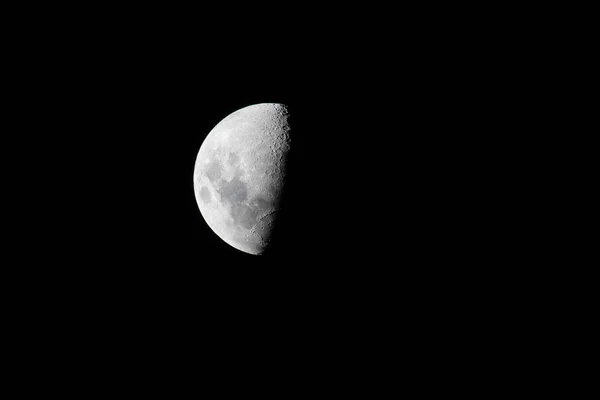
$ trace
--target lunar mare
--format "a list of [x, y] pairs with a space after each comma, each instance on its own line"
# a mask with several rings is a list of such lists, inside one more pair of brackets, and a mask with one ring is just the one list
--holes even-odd
[[290, 130], [288, 109], [282, 104], [272, 103], [265, 103], [248, 106], [234, 112], [218, 123], [210, 132], [202, 144], [197, 157], [194, 172], [194, 190], [198, 206], [203, 217], [211, 229], [224, 241], [238, 250], [257, 255], [262, 254], [270, 242], [274, 224], [280, 211], [281, 199], [285, 182], [287, 157], [290, 149]]

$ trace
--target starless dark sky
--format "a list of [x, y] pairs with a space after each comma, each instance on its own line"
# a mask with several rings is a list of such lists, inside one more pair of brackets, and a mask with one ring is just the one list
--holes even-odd
[[[262, 24], [241, 14], [247, 25], [236, 25], [229, 13], [142, 8], [81, 12], [74, 19], [64, 12], [65, 23], [42, 14], [37, 29], [14, 31], [15, 35], [31, 36], [14, 61], [19, 67], [17, 103], [24, 105], [18, 133], [27, 143], [26, 154], [13, 167], [27, 171], [23, 182], [31, 188], [18, 235], [26, 243], [16, 259], [23, 284], [9, 300], [27, 310], [18, 314], [34, 326], [24, 328], [32, 337], [25, 347], [59, 352], [46, 360], [66, 360], [66, 349], [111, 371], [126, 368], [122, 376], [131, 377], [133, 360], [162, 374], [166, 368], [181, 381], [197, 383], [199, 367], [218, 374], [232, 365], [255, 371], [261, 359], [277, 368], [290, 360], [308, 372], [324, 368], [322, 376], [331, 377], [328, 360], [338, 360], [359, 371], [386, 363], [361, 361], [374, 354], [394, 362], [412, 348], [426, 364], [425, 349], [440, 355], [452, 348], [462, 353], [443, 358], [452, 362], [464, 359], [463, 345], [498, 331], [497, 309], [528, 285], [510, 249], [529, 244], [527, 224], [516, 226], [510, 206], [521, 203], [520, 190], [509, 190], [503, 174], [513, 161], [507, 147], [521, 148], [520, 133], [527, 128], [507, 119], [517, 109], [507, 69], [520, 67], [518, 63], [494, 70], [500, 58], [481, 31], [462, 27], [465, 35], [451, 35], [457, 22], [443, 15], [434, 22], [429, 8], [420, 20], [409, 13], [357, 10], [352, 14], [307, 8], [308, 18], [278, 18]], [[244, 106], [264, 102], [282, 102], [290, 107], [294, 156], [286, 214], [272, 251], [259, 258], [239, 252], [220, 240], [204, 222], [195, 203], [192, 181], [195, 158], [205, 136], [223, 117]], [[484, 344], [498, 349], [505, 337]], [[388, 357], [399, 347], [402, 355]]]
[[[495, 178], [480, 166], [494, 153], [494, 143], [488, 139], [501, 128], [496, 109], [485, 97], [502, 83], [497, 75], [487, 75], [479, 44], [462, 52], [459, 40], [419, 26], [380, 24], [327, 24], [327, 17], [311, 26], [293, 27], [295, 34], [275, 34], [267, 28], [218, 34], [193, 20], [138, 18], [110, 18], [111, 24], [81, 19], [53, 30], [53, 35], [36, 35], [32, 60], [23, 67], [34, 97], [22, 92], [41, 112], [26, 120], [42, 128], [36, 147], [57, 149], [48, 153], [43, 176], [51, 178], [41, 193], [51, 193], [44, 229], [60, 243], [47, 251], [65, 262], [65, 277], [77, 270], [87, 281], [100, 287], [118, 282], [145, 290], [162, 290], [169, 294], [193, 292], [199, 281], [212, 293], [232, 281], [246, 288], [258, 283], [295, 290], [321, 282], [328, 288], [344, 282], [370, 292], [368, 282], [391, 283], [400, 274], [404, 282], [442, 282], [450, 277], [458, 283], [469, 271], [450, 273], [445, 264], [477, 262], [490, 242], [481, 232], [501, 211], [490, 212], [486, 202], [498, 195], [484, 185]], [[260, 258], [241, 253], [221, 241], [204, 222], [194, 201], [192, 177], [195, 158], [204, 138], [219, 121], [236, 109], [262, 102], [281, 102], [289, 105], [296, 145], [289, 210], [272, 252]], [[75, 268], [83, 262], [95, 265], [86, 269]], [[55, 233], [52, 226], [66, 227]]]
[[332, 268], [347, 268], [362, 260], [397, 250], [411, 256], [440, 230], [427, 228], [447, 208], [455, 186], [444, 176], [457, 161], [449, 149], [460, 149], [461, 137], [452, 135], [465, 126], [460, 123], [462, 98], [449, 96], [455, 82], [443, 79], [435, 70], [435, 60], [414, 57], [415, 53], [401, 48], [399, 58], [370, 48], [331, 43], [294, 52], [274, 45], [254, 47], [240, 43], [215, 50], [173, 33], [163, 41], [156, 31], [156, 40], [135, 41], [136, 35], [78, 39], [73, 45], [48, 53], [55, 62], [45, 73], [55, 79], [42, 81], [47, 87], [45, 101], [54, 104], [47, 116], [63, 128], [64, 170], [73, 176], [70, 189], [76, 191], [77, 224], [93, 239], [78, 238], [90, 252], [106, 261], [120, 256], [134, 263], [182, 263], [193, 269], [197, 263], [234, 265], [257, 262], [255, 258], [241, 253], [221, 242], [205, 225], [195, 205], [191, 179], [196, 155], [205, 136], [221, 119], [241, 107], [262, 102], [281, 102], [289, 105], [297, 147], [290, 220], [271, 259], [287, 264], [328, 265]]

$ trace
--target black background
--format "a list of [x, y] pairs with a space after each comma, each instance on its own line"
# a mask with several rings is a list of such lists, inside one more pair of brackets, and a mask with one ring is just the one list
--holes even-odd
[[[37, 36], [33, 60], [26, 64], [33, 100], [42, 112], [36, 123], [43, 128], [39, 148], [50, 148], [45, 176], [52, 175], [46, 193], [51, 193], [50, 232], [62, 243], [48, 250], [65, 260], [65, 275], [81, 273], [92, 286], [121, 285], [125, 293], [137, 288], [149, 296], [155, 289], [173, 295], [197, 293], [196, 284], [228, 298], [263, 290], [300, 291], [307, 286], [333, 289], [346, 283], [367, 289], [370, 282], [384, 287], [395, 281], [442, 282], [450, 277], [460, 282], [461, 270], [449, 274], [445, 265], [475, 259], [486, 239], [477, 230], [489, 215], [477, 217], [477, 210], [484, 209], [488, 192], [482, 175], [491, 171], [474, 167], [493, 155], [492, 143], [478, 132], [484, 119], [489, 132], [499, 128], [484, 92], [497, 90], [495, 78], [483, 67], [472, 69], [473, 62], [484, 63], [481, 57], [473, 58], [450, 39], [425, 31], [419, 36], [407, 28], [400, 29], [412, 39], [399, 40], [388, 24], [364, 37], [354, 30], [346, 36], [320, 30], [310, 35], [274, 35], [269, 30], [216, 37], [194, 24], [141, 19], [135, 24], [113, 20], [109, 28], [101, 21], [78, 21], [57, 35]], [[262, 257], [248, 255], [226, 245], [205, 224], [194, 201], [192, 177], [195, 158], [205, 136], [220, 120], [237, 109], [260, 102], [281, 102], [290, 106], [295, 144], [285, 218], [272, 249]], [[70, 267], [83, 264], [95, 266], [90, 268]]]
[[[402, 335], [401, 347], [418, 352], [453, 351], [456, 340], [476, 341], [499, 329], [490, 318], [508, 297], [496, 295], [509, 280], [512, 294], [519, 291], [523, 276], [511, 269], [514, 247], [524, 246], [529, 226], [521, 224], [521, 236], [515, 237], [510, 210], [520, 195], [502, 190], [515, 153], [503, 154], [506, 143], [524, 145], [513, 137], [512, 117], [521, 111], [511, 95], [511, 64], [484, 50], [495, 47], [494, 36], [478, 36], [475, 28], [447, 30], [453, 23], [436, 25], [427, 12], [424, 24], [369, 17], [315, 11], [312, 18], [285, 27], [262, 23], [231, 31], [220, 13], [145, 13], [120, 10], [106, 18], [94, 13], [61, 24], [53, 20], [36, 31], [27, 31], [30, 45], [21, 47], [18, 102], [26, 107], [20, 130], [28, 145], [20, 163], [34, 182], [20, 234], [31, 245], [20, 253], [27, 288], [19, 303], [31, 302], [36, 316], [26, 315], [47, 333], [47, 341], [59, 340], [97, 352], [144, 361], [172, 360], [183, 369], [208, 356], [215, 371], [231, 357], [256, 359], [264, 348], [275, 352], [274, 365], [296, 358], [313, 365], [319, 360], [351, 361], [394, 350], [397, 336]], [[192, 180], [195, 157], [206, 135], [220, 120], [239, 108], [262, 102], [287, 103], [291, 116], [293, 151], [286, 210], [272, 248], [261, 257], [245, 254], [224, 243], [206, 225], [195, 203]], [[215, 19], [213, 26], [197, 22]]]

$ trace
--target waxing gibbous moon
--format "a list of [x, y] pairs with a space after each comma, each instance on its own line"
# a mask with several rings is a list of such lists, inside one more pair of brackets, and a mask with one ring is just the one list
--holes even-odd
[[210, 132], [201, 145], [196, 161], [194, 172], [194, 190], [198, 206], [204, 219], [211, 229], [225, 242], [237, 249], [250, 254], [259, 255], [267, 248], [280, 209], [285, 180], [287, 159], [290, 147], [290, 128], [288, 118], [289, 114], [285, 105], [276, 103], [263, 103], [245, 107], [234, 112], [218, 123]]

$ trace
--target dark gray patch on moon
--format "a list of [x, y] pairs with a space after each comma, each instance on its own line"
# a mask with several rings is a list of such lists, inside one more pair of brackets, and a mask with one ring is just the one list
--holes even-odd
[[229, 153], [228, 163], [232, 166], [235, 166], [239, 164], [239, 160], [240, 160], [238, 155], [234, 153]]
[[225, 199], [231, 203], [231, 204], [240, 203], [247, 199], [248, 195], [246, 185], [239, 179], [239, 175], [235, 175], [230, 181], [222, 181], [218, 191], [222, 199]]
[[253, 202], [255, 206], [258, 210], [260, 215], [261, 214], [267, 211], [271, 208], [271, 203], [261, 198], [255, 198]]
[[205, 173], [208, 178], [213, 184], [221, 177], [222, 173], [222, 167], [219, 161], [215, 160], [212, 160], [208, 165]]
[[271, 203], [268, 201], [262, 198], [256, 198], [255, 200], [256, 206], [263, 209], [267, 209], [271, 207]]
[[231, 180], [227, 181], [220, 179], [217, 186], [217, 191], [224, 203], [228, 203], [231, 207], [231, 216], [235, 225], [248, 229], [252, 229], [256, 224], [259, 213], [262, 212], [261, 207], [268, 207], [269, 203], [261, 199], [261, 202], [251, 201], [250, 204], [244, 204], [248, 198], [248, 189], [245, 183], [240, 178], [243, 172], [238, 168]]
[[255, 210], [248, 206], [244, 204], [238, 204], [240, 203], [232, 205], [232, 217], [236, 225], [239, 225], [247, 229], [251, 229], [255, 225], [258, 214]]
[[211, 199], [211, 195], [209, 190], [205, 187], [202, 187], [200, 191], [200, 198], [206, 203], [210, 203]]

